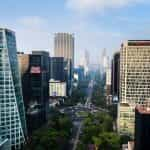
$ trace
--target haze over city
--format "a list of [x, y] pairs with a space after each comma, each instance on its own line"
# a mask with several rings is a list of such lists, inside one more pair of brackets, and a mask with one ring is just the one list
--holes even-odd
[[5, 0], [0, 3], [0, 150], [149, 150], [150, 144], [150, 58], [150, 1], [142, 0], [42, 0], [28, 0], [24, 1], [18, 0]]
[[23, 1], [16, 0], [10, 1], [6, 0], [5, 3], [1, 3], [0, 8], [1, 11], [0, 16], [0, 26], [4, 26], [12, 29], [16, 32], [17, 42], [18, 51], [22, 51], [29, 52], [33, 50], [45, 50], [50, 51], [50, 53], [53, 57], [53, 40], [55, 32], [67, 32], [75, 34], [75, 48], [76, 56], [75, 61], [78, 65], [83, 54], [86, 48], [90, 53], [92, 58], [98, 58], [96, 59], [91, 59], [92, 63], [97, 63], [103, 49], [106, 48], [108, 55], [112, 55], [114, 51], [117, 51], [120, 47], [121, 42], [127, 39], [145, 39], [149, 38], [149, 25], [150, 21], [148, 16], [150, 15], [149, 8], [149, 2], [145, 0], [108, 0], [110, 1], [102, 0], [54, 0], [56, 1], [48, 0], [43, 1], [39, 0], [38, 2], [34, 0], [30, 1], [29, 0]]

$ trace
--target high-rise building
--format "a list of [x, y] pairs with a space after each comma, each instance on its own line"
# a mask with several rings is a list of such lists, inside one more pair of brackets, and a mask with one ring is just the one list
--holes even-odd
[[25, 54], [22, 52], [18, 52], [17, 55], [18, 57], [19, 69], [22, 77], [28, 70], [29, 68], [29, 54]]
[[49, 63], [49, 53], [44, 51], [33, 51], [32, 54], [27, 54], [19, 53], [18, 56], [19, 61], [20, 71], [22, 75], [22, 83], [23, 95], [25, 106], [27, 119], [27, 123], [28, 133], [30, 133], [31, 135], [32, 131], [33, 131], [38, 128], [45, 123], [47, 114], [47, 109], [49, 97], [49, 85], [50, 73], [49, 68], [50, 70]]
[[107, 104], [111, 104], [111, 98], [112, 100], [111, 91], [111, 69], [112, 68], [108, 67], [106, 69], [106, 98]]
[[73, 34], [65, 33], [56, 33], [54, 39], [54, 56], [57, 57], [64, 57], [64, 58], [66, 65], [65, 69], [67, 73], [67, 92], [70, 96], [72, 92], [72, 81], [73, 77], [74, 61], [74, 36]]
[[133, 150], [145, 150], [150, 148], [150, 144], [149, 140], [150, 136], [150, 106], [148, 101], [147, 100], [142, 104], [140, 104], [136, 106], [135, 113], [135, 149]]
[[71, 95], [72, 91], [72, 87], [73, 77], [73, 70], [74, 70], [72, 65], [71, 60], [66, 60], [65, 63], [65, 81], [67, 84], [67, 94], [68, 96]]
[[51, 73], [50, 78], [52, 79], [63, 82], [64, 80], [65, 82], [65, 62], [63, 57], [51, 57], [50, 60], [50, 75]]
[[[30, 87], [30, 75], [29, 71], [30, 61], [30, 56], [29, 54], [25, 54], [21, 52], [18, 52], [17, 54], [18, 58], [19, 68], [21, 76], [22, 84], [23, 97], [26, 113], [27, 111], [27, 110], [30, 99], [31, 92]], [[29, 119], [27, 118], [26, 118], [27, 120]]]
[[119, 98], [119, 84], [120, 78], [119, 80], [120, 76], [120, 52], [118, 52], [114, 54], [112, 61], [112, 70], [111, 74], [113, 75], [111, 75], [112, 81], [111, 90], [112, 94], [112, 98], [113, 102], [117, 102], [116, 101], [118, 102]]
[[83, 81], [85, 76], [84, 75], [84, 67], [82, 66], [77, 66], [79, 67], [74, 69], [74, 75], [75, 73], [78, 77], [78, 82]]
[[[49, 80], [50, 76], [49, 65], [49, 53], [44, 51], [33, 51], [31, 55], [30, 56], [30, 65], [29, 69], [30, 77], [30, 100], [28, 104], [27, 117], [28, 115], [28, 129], [32, 131], [33, 130], [39, 127], [44, 124], [45, 121], [46, 123], [47, 115], [47, 109], [49, 97], [48, 91], [49, 93]], [[34, 119], [34, 123], [33, 121]]]
[[24, 106], [21, 87], [21, 80], [19, 72], [18, 61], [17, 57], [16, 42], [15, 33], [12, 31], [7, 29], [1, 28], [0, 29], [0, 135], [2, 139], [3, 140], [8, 139], [10, 142], [12, 149], [21, 149], [21, 148], [25, 141], [26, 133], [26, 123]]
[[[106, 87], [107, 85], [110, 86], [111, 86], [111, 68], [109, 66], [106, 70]], [[110, 88], [111, 88], [112, 87], [110, 87]], [[109, 93], [110, 93], [110, 92], [109, 91]]]
[[90, 59], [89, 53], [86, 49], [85, 51], [84, 58], [84, 68], [85, 74], [86, 76], [89, 71]]
[[57, 57], [63, 57], [67, 60], [70, 59], [73, 66], [74, 66], [74, 36], [73, 34], [65, 33], [57, 33], [55, 34], [54, 45], [54, 56]]
[[106, 53], [106, 49], [105, 48], [102, 52], [101, 56], [100, 57], [100, 70], [101, 74], [105, 74], [106, 73], [106, 69], [108, 66], [108, 64], [109, 60], [107, 59], [109, 59]]
[[[134, 122], [135, 116], [133, 113], [135, 106], [139, 101], [147, 99], [150, 97], [150, 40], [130, 40], [122, 44], [121, 48], [120, 59], [120, 95], [119, 93], [120, 100], [120, 107], [123, 103], [127, 103], [129, 106], [131, 110], [131, 114], [129, 114], [128, 120], [126, 124], [122, 119], [122, 122], [120, 122], [121, 113], [121, 107], [120, 108], [118, 114], [119, 112], [118, 119], [118, 129], [120, 133], [129, 134], [133, 135], [134, 131]], [[129, 127], [128, 126], [128, 122], [132, 122], [133, 124], [133, 129], [128, 132], [124, 132], [123, 128]], [[126, 115], [123, 116], [126, 117]]]

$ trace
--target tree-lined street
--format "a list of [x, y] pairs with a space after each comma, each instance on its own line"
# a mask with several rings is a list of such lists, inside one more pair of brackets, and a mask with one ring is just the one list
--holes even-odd
[[[117, 150], [119, 146], [120, 138], [113, 130], [113, 118], [109, 114], [107, 107], [105, 107], [104, 90], [104, 86], [103, 82], [99, 78], [95, 78], [82, 86], [82, 84], [76, 89], [74, 90], [73, 97], [70, 97], [63, 106], [55, 108], [54, 110], [50, 112], [51, 114], [47, 125], [35, 132], [32, 137], [32, 142], [27, 145], [32, 148], [36, 143], [37, 148], [41, 148], [37, 146], [44, 146], [51, 147], [55, 150], [84, 150], [91, 146], [98, 150], [99, 146], [105, 150], [108, 148], [112, 150]], [[40, 136], [39, 143], [37, 140]]]

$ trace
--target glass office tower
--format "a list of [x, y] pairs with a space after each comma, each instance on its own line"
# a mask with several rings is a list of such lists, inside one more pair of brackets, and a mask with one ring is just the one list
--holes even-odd
[[21, 79], [19, 73], [17, 56], [16, 51], [16, 44], [15, 33], [7, 29], [0, 28], [0, 134], [3, 140], [4, 139], [8, 138], [11, 144], [13, 150], [14, 149], [21, 149], [22, 146], [25, 141], [26, 131], [26, 124], [24, 108], [22, 93], [21, 86]]

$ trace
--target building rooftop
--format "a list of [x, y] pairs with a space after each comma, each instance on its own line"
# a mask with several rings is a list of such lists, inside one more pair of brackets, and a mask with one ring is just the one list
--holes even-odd
[[128, 40], [128, 46], [150, 46], [150, 40]]
[[0, 27], [0, 30], [5, 30], [14, 34], [15, 34], [15, 32], [9, 29], [4, 27], [5, 28]]
[[45, 51], [41, 51], [35, 50], [36, 51], [32, 51], [32, 55], [47, 55], [45, 56], [49, 55], [49, 52]]
[[67, 83], [65, 82], [60, 81], [58, 80], [54, 80], [53, 78], [49, 80], [49, 83]]
[[150, 40], [128, 40], [128, 42], [144, 42], [142, 41], [146, 42], [150, 42]]
[[126, 46], [150, 46], [150, 40], [128, 40], [124, 42], [121, 44], [121, 47]]

